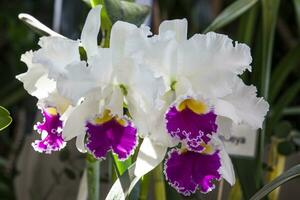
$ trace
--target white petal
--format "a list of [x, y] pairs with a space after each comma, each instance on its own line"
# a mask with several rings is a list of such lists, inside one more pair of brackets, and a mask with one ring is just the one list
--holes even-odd
[[64, 140], [68, 141], [74, 137], [81, 135], [84, 135], [86, 132], [86, 127], [85, 127], [87, 120], [88, 120], [96, 114], [97, 114], [99, 104], [97, 100], [93, 99], [85, 99], [82, 104], [78, 105], [70, 115], [67, 120], [63, 128], [63, 134]]
[[167, 151], [167, 147], [165, 147], [158, 145], [154, 144], [149, 138], [145, 138], [141, 146], [137, 157], [135, 170], [134, 172], [135, 176], [140, 177], [146, 174], [153, 169], [159, 164], [161, 163], [164, 158]]
[[257, 91], [254, 85], [248, 86], [243, 83], [241, 79], [237, 79], [234, 86], [232, 94], [225, 97], [223, 99], [235, 107], [235, 111], [239, 118], [245, 123], [250, 125], [253, 129], [257, 129], [262, 127], [262, 124], [264, 120], [264, 118], [269, 109], [269, 104], [262, 98], [258, 98], [257, 95]]
[[192, 82], [195, 91], [203, 93], [205, 95], [209, 95], [217, 97], [222, 97], [232, 92], [232, 87], [234, 83], [234, 79], [237, 74], [241, 74], [244, 70], [249, 69], [250, 71], [250, 64], [252, 60], [249, 47], [243, 44], [237, 44], [233, 45], [232, 40], [225, 35], [213, 33], [209, 33], [204, 35], [200, 34], [195, 35], [188, 40], [180, 44], [178, 52], [178, 77], [183, 76]]
[[91, 71], [89, 67], [87, 67], [85, 61], [80, 61], [82, 62], [76, 62], [69, 65], [65, 68], [67, 72], [59, 76], [57, 82], [57, 86], [59, 93], [69, 99], [75, 104], [77, 103], [79, 99], [97, 87], [96, 82], [92, 77]]
[[174, 32], [176, 36], [176, 40], [179, 42], [181, 42], [187, 39], [187, 20], [185, 19], [178, 19], [174, 20], [166, 20], [161, 23], [159, 27], [159, 35], [164, 34], [165, 34], [168, 32]]
[[233, 165], [230, 158], [225, 149], [224, 146], [223, 142], [219, 139], [217, 135], [213, 135], [212, 138], [211, 143], [214, 147], [220, 151], [219, 153], [221, 160], [221, 167], [219, 170], [219, 171], [224, 179], [231, 185], [234, 185], [235, 181], [236, 181], [235, 176]]
[[219, 116], [226, 117], [230, 119], [234, 122], [236, 123], [240, 123], [241, 121], [240, 117], [238, 116], [236, 108], [232, 104], [227, 101], [220, 99], [216, 99], [214, 103], [214, 109], [215, 113]]
[[91, 76], [93, 77], [90, 77], [96, 81], [98, 86], [104, 87], [108, 84], [111, 83], [111, 76], [113, 71], [112, 64], [112, 57], [111, 53], [112, 53], [110, 48], [99, 48], [98, 50], [98, 54], [90, 58], [88, 62], [88, 67], [90, 68]]
[[49, 37], [44, 37], [40, 38], [39, 44], [42, 48], [35, 52], [34, 51], [33, 59], [33, 63], [41, 64], [42, 65], [47, 69], [48, 69], [50, 79], [51, 78], [56, 79], [58, 75], [64, 72], [67, 65], [71, 63], [80, 61], [79, 48], [79, 41], [75, 41], [65, 38], [51, 36]]
[[88, 58], [89, 58], [95, 54], [97, 53], [98, 45], [98, 39], [97, 39], [100, 28], [101, 22], [100, 13], [101, 15], [101, 10], [102, 6], [100, 5], [97, 6], [91, 9], [86, 19], [86, 21], [83, 28], [81, 36], [81, 41], [83, 46], [87, 53]]
[[71, 102], [69, 100], [62, 96], [56, 91], [55, 91], [51, 93], [45, 98], [41, 99], [40, 98], [37, 104], [39, 108], [54, 107], [57, 109], [58, 113], [63, 114], [70, 108], [71, 109], [73, 108], [71, 107], [70, 106]]
[[39, 99], [47, 97], [49, 93], [53, 92], [55, 90], [56, 86], [55, 82], [54, 81], [47, 78], [47, 70], [41, 65], [32, 63], [33, 51], [29, 51], [27, 52], [21, 56], [21, 61], [25, 63], [26, 64], [28, 69], [27, 72], [18, 75], [18, 76], [15, 77], [22, 82], [23, 82], [24, 86], [24, 87], [28, 92], [30, 94], [37, 97]]
[[235, 175], [233, 165], [229, 156], [225, 150], [223, 148], [220, 152], [221, 162], [221, 166], [222, 164], [220, 171], [222, 176], [230, 185], [234, 185], [236, 180], [235, 177]]
[[80, 134], [82, 135], [78, 135], [76, 139], [76, 146], [79, 151], [79, 152], [84, 153], [88, 152], [87, 151], [85, 147], [85, 134]]
[[116, 116], [122, 117], [123, 115], [123, 105], [124, 97], [122, 93], [121, 88], [117, 86], [116, 85], [113, 89], [112, 93], [110, 97], [110, 99], [106, 108], [110, 110], [113, 115], [118, 115]]
[[112, 26], [110, 41], [110, 47], [112, 50], [113, 55], [113, 59], [114, 63], [120, 64], [118, 63], [123, 62], [125, 61], [121, 59], [125, 53], [124, 54], [125, 47], [125, 43], [126, 41], [132, 33], [132, 31], [137, 30], [137, 27], [134, 25], [126, 22], [118, 21]]
[[128, 100], [128, 108], [131, 115], [136, 126], [138, 127], [141, 138], [147, 136], [153, 141], [157, 144], [163, 145], [169, 147], [173, 146], [178, 143], [167, 133], [165, 126], [164, 114], [169, 106], [170, 101], [172, 101], [171, 97], [169, 99], [168, 96], [173, 96], [172, 94], [165, 95], [166, 89], [163, 79], [155, 77], [153, 73], [150, 70], [140, 67], [135, 70], [131, 78], [131, 82], [128, 89], [127, 102]]

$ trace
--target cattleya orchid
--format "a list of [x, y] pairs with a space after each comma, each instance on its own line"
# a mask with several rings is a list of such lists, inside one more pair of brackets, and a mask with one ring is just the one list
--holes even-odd
[[[28, 65], [28, 71], [16, 77], [23, 82], [26, 90], [39, 99], [38, 105], [44, 116], [44, 122], [36, 124], [35, 128], [42, 136], [42, 140], [32, 143], [35, 150], [48, 153], [62, 149], [68, 140], [76, 137], [76, 145], [79, 151], [91, 153], [96, 159], [104, 159], [110, 150], [121, 160], [125, 160], [133, 153], [138, 141], [138, 134], [143, 140], [138, 153], [134, 172], [136, 177], [141, 177], [153, 169], [165, 159], [164, 166], [165, 177], [171, 186], [184, 195], [191, 195], [198, 189], [205, 194], [214, 188], [213, 180], [226, 179], [232, 186], [236, 181], [231, 161], [219, 137], [229, 137], [231, 133], [247, 129], [254, 133], [261, 127], [269, 106], [267, 102], [257, 96], [256, 87], [245, 85], [239, 76], [246, 70], [251, 71], [252, 60], [249, 46], [234, 42], [225, 35], [213, 33], [197, 34], [187, 39], [187, 20], [177, 20], [165, 21], [159, 26], [159, 35], [153, 35], [147, 26], [137, 27], [130, 23], [118, 21], [111, 27], [110, 48], [102, 48], [98, 46], [97, 39], [101, 23], [100, 19], [101, 5], [91, 10], [84, 25], [80, 40], [75, 41], [59, 36], [42, 37], [39, 44], [41, 48], [35, 52], [29, 51], [20, 59]], [[79, 49], [86, 53], [86, 59], [81, 58]]]
[[[246, 70], [251, 70], [250, 64], [252, 60], [249, 47], [244, 44], [234, 43], [227, 36], [215, 33], [197, 34], [187, 40], [187, 20], [179, 20], [165, 21], [160, 25], [159, 34], [151, 37], [144, 32], [142, 27], [140, 31], [130, 32], [127, 44], [129, 52], [142, 62], [141, 67], [151, 71], [158, 77], [163, 77], [167, 92], [159, 98], [164, 101], [164, 106], [153, 106], [144, 113], [143, 108], [135, 109], [131, 113], [138, 129], [148, 127], [143, 133], [146, 138], [140, 149], [137, 159], [135, 172], [136, 176], [142, 176], [163, 160], [167, 149], [179, 143], [180, 149], [174, 148], [168, 154], [165, 164], [165, 176], [171, 185], [184, 195], [189, 195], [199, 188], [201, 192], [206, 193], [214, 187], [211, 180], [225, 178], [230, 184], [234, 184], [235, 180], [232, 164], [220, 140], [216, 139], [221, 135], [228, 137], [232, 131], [239, 131], [239, 127], [247, 127], [254, 132], [261, 127], [269, 106], [262, 98], [256, 98], [256, 87], [245, 85], [238, 76]], [[158, 117], [153, 121], [143, 120], [149, 113], [156, 115], [163, 112], [164, 119]], [[154, 98], [145, 98], [141, 100], [140, 106], [151, 99], [158, 101]], [[157, 89], [146, 86], [147, 91]], [[169, 93], [173, 93], [170, 98], [164, 98]]]

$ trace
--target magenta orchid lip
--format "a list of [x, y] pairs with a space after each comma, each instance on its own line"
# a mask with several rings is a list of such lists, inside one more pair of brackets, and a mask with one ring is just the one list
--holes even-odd
[[169, 153], [164, 165], [164, 171], [166, 179], [170, 185], [176, 189], [180, 193], [186, 196], [188, 196], [196, 192], [197, 188], [203, 193], [207, 193], [211, 191], [215, 187], [212, 181], [215, 180], [220, 180], [221, 176], [219, 171], [221, 166], [220, 156], [218, 151], [216, 151], [212, 154], [206, 154], [190, 151], [182, 151], [178, 149], [174, 148]]
[[114, 118], [113, 118], [108, 121], [101, 124], [94, 124], [89, 122], [86, 124], [87, 130], [87, 141], [86, 146], [89, 151], [93, 154], [95, 158], [100, 159], [105, 159], [107, 152], [111, 150], [115, 154], [117, 155], [120, 160], [124, 160], [128, 158], [133, 153], [138, 141], [137, 131], [131, 122], [127, 121], [123, 124]]
[[60, 115], [53, 109], [55, 108], [49, 108], [55, 111], [53, 113], [46, 109], [43, 110], [42, 113], [44, 117], [44, 121], [42, 123], [38, 122], [35, 126], [36, 131], [43, 136], [41, 140], [36, 140], [36, 141], [32, 143], [33, 148], [37, 151], [41, 153], [46, 153], [50, 154], [53, 151], [58, 151], [65, 147], [66, 144], [62, 136], [62, 130], [63, 124], [61, 120], [60, 119]]

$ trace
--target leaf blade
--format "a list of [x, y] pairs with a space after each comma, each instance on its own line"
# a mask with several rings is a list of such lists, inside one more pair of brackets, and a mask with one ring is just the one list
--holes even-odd
[[300, 176], [300, 165], [296, 165], [279, 176], [271, 182], [266, 185], [253, 196], [252, 196], [250, 200], [257, 200], [261, 199], [269, 193], [281, 185], [290, 180], [297, 177], [298, 176]]
[[204, 33], [206, 33], [210, 31], [214, 31], [228, 24], [241, 15], [253, 6], [259, 1], [257, 0], [237, 0], [229, 6], [223, 10], [209, 26], [205, 29]]

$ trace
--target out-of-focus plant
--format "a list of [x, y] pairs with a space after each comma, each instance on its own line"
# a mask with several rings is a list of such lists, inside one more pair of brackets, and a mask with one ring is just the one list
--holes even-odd
[[0, 131], [1, 131], [10, 125], [12, 121], [12, 119], [8, 110], [1, 106], [0, 107]]

